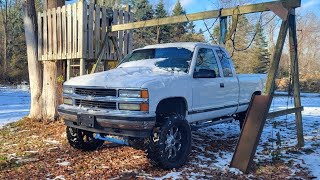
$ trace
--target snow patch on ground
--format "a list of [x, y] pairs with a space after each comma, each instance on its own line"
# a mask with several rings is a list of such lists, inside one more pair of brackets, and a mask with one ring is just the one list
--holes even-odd
[[165, 176], [154, 178], [156, 180], [171, 179], [181, 179], [181, 176], [180, 176], [182, 172], [171, 172], [165, 175]]
[[60, 144], [60, 142], [56, 140], [52, 139], [46, 139], [43, 141], [47, 143], [45, 144], [52, 145], [56, 145]]
[[56, 163], [59, 165], [62, 166], [69, 166], [71, 163], [67, 161], [65, 161], [63, 162]]
[[28, 115], [30, 107], [30, 96], [29, 92], [11, 88], [12, 87], [0, 87], [0, 128], [4, 126], [5, 124], [16, 121], [27, 115]]

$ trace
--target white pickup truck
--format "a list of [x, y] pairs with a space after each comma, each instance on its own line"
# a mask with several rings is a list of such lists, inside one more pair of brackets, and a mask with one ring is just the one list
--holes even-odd
[[196, 130], [201, 127], [238, 119], [242, 125], [251, 97], [256, 94], [260, 94], [263, 89], [266, 77], [265, 75], [252, 74], [248, 75], [237, 75], [230, 56], [223, 47], [204, 43], [170, 43], [168, 44], [151, 45], [134, 51], [126, 56], [120, 63], [117, 68], [107, 71], [73, 78], [64, 83], [64, 104], [59, 106], [58, 111], [65, 122], [68, 141], [75, 148], [82, 150], [94, 150], [102, 146], [104, 141], [127, 145], [137, 148], [142, 148], [146, 150], [151, 161], [160, 167], [167, 169], [180, 167], [187, 161], [191, 148], [191, 130]]

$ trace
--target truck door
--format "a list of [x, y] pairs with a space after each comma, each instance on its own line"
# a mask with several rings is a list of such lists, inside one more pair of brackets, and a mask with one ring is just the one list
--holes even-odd
[[220, 90], [224, 92], [224, 96], [225, 102], [224, 104], [225, 108], [225, 112], [229, 115], [234, 114], [238, 107], [239, 97], [239, 84], [238, 79], [236, 76], [235, 69], [234, 69], [232, 61], [228, 54], [222, 49], [216, 49], [215, 51], [217, 55], [217, 58], [221, 66], [222, 70], [222, 76], [223, 74], [222, 81], [223, 88]]
[[214, 53], [213, 49], [209, 48], [202, 47], [198, 47], [196, 52], [197, 54], [194, 69], [192, 83], [192, 94], [193, 96], [192, 111], [188, 113], [192, 115], [192, 121], [204, 120], [213, 118], [220, 117], [223, 110], [224, 105], [225, 101], [225, 93], [220, 86], [224, 81], [222, 77], [221, 68], [218, 63], [217, 57]]

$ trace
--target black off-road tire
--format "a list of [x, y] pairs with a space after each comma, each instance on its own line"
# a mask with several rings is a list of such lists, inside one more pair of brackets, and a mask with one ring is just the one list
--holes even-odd
[[[182, 115], [167, 115], [160, 117], [163, 118], [159, 122], [155, 128], [153, 135], [150, 138], [150, 142], [147, 149], [147, 156], [150, 160], [152, 164], [161, 168], [166, 169], [179, 168], [187, 162], [189, 155], [191, 151], [191, 141], [192, 143], [191, 134], [191, 130], [189, 124]], [[173, 140], [167, 137], [174, 137]], [[171, 150], [171, 158], [169, 155]], [[180, 141], [178, 139], [180, 135]], [[173, 135], [171, 136], [170, 131]]]
[[90, 132], [75, 128], [71, 127], [67, 127], [66, 129], [66, 133], [69, 144], [73, 147], [80, 150], [85, 151], [93, 151], [97, 149], [103, 145], [104, 141], [97, 139], [94, 138], [92, 132]]
[[238, 114], [237, 114], [235, 119], [239, 121], [239, 126], [241, 131], [242, 130], [244, 123], [247, 111], [243, 112], [242, 112]]

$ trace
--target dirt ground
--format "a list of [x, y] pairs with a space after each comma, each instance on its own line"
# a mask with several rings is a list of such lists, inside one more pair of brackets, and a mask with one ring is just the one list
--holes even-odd
[[[108, 178], [121, 179], [225, 179], [282, 179], [288, 177], [291, 179], [300, 179], [298, 178], [311, 179], [315, 177], [310, 176], [308, 171], [302, 167], [294, 167], [299, 169], [295, 175], [289, 170], [294, 166], [300, 166], [281, 161], [264, 161], [255, 162], [248, 175], [244, 174], [232, 168], [228, 168], [227, 164], [230, 163], [220, 159], [227, 154], [231, 155], [237, 142], [239, 130], [226, 136], [226, 131], [222, 131], [218, 128], [214, 128], [204, 131], [198, 131], [193, 133], [193, 147], [191, 156], [189, 162], [181, 168], [165, 171], [152, 166], [146, 157], [146, 153], [140, 150], [136, 150], [132, 148], [113, 144], [105, 144], [102, 148], [92, 152], [82, 152], [69, 146], [66, 139], [65, 131], [65, 127], [61, 121], [50, 123], [37, 122], [27, 118], [22, 120], [8, 125], [0, 130], [0, 179], [104, 179]], [[218, 164], [225, 163], [221, 166], [212, 167], [212, 164]], [[235, 127], [231, 126], [230, 131]]]

